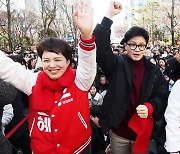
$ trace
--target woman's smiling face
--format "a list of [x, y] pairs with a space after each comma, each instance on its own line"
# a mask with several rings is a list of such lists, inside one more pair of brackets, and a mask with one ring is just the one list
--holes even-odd
[[66, 71], [66, 70], [70, 63], [70, 60], [67, 60], [61, 53], [57, 54], [52, 52], [44, 51], [42, 55], [42, 64], [43, 70], [52, 80], [56, 80], [62, 76]]

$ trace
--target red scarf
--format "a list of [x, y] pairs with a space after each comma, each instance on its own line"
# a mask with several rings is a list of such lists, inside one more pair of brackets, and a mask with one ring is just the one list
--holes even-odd
[[153, 108], [151, 104], [147, 102], [144, 103], [148, 109], [148, 117], [146, 118], [140, 118], [137, 113], [134, 114], [129, 123], [128, 126], [136, 132], [137, 136], [135, 143], [134, 142], [133, 152], [136, 153], [146, 154], [148, 149], [148, 147], [150, 140], [151, 135], [153, 127], [153, 119], [152, 115], [153, 111]]
[[69, 86], [74, 80], [76, 71], [71, 69], [72, 68], [68, 67], [65, 73], [61, 77], [56, 80], [51, 80], [46, 73], [42, 72], [38, 74], [38, 76], [36, 84], [33, 88], [32, 90], [32, 94], [30, 96], [30, 101], [32, 106], [31, 106], [33, 110], [44, 111], [49, 111], [54, 103], [54, 101], [58, 101], [62, 95], [63, 89]]

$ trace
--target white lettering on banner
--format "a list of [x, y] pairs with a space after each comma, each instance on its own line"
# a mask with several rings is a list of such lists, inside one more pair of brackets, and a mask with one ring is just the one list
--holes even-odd
[[51, 119], [48, 117], [46, 117], [38, 116], [38, 120], [37, 125], [40, 131], [44, 131], [45, 129], [45, 132], [51, 132]]

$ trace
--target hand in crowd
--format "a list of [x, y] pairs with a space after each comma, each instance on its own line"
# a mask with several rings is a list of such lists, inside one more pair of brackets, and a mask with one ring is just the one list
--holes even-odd
[[81, 37], [85, 40], [91, 39], [92, 35], [93, 27], [93, 19], [94, 13], [93, 9], [88, 1], [84, 2], [84, 0], [81, 0], [79, 4], [77, 1], [76, 5], [76, 9], [73, 15], [73, 19], [76, 26], [77, 26], [81, 33]]
[[111, 154], [110, 144], [106, 147], [105, 152], [107, 154]]
[[122, 5], [118, 2], [116, 1], [111, 1], [107, 12], [106, 15], [107, 18], [112, 19], [113, 17], [114, 16], [120, 13], [122, 9]]
[[30, 57], [29, 58], [27, 54], [24, 58], [24, 59], [27, 63], [31, 58]]
[[166, 81], [169, 81], [171, 79], [166, 75], [164, 75]]
[[136, 108], [138, 116], [141, 118], [147, 118], [148, 116], [148, 108], [144, 105], [140, 105]]

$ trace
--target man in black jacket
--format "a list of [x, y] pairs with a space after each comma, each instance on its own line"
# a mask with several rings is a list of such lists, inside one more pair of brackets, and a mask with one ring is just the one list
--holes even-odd
[[158, 118], [159, 114], [163, 112], [166, 107], [168, 88], [164, 78], [158, 67], [149, 62], [144, 56], [145, 51], [149, 40], [148, 32], [142, 28], [134, 26], [127, 31], [121, 43], [127, 51], [127, 55], [114, 55], [110, 45], [110, 37], [112, 21], [113, 16], [121, 12], [122, 8], [119, 2], [112, 1], [107, 12], [100, 25], [99, 23], [94, 30], [94, 34], [96, 38], [97, 52], [97, 63], [103, 70], [109, 81], [109, 86], [102, 106], [102, 110], [99, 122], [105, 132], [110, 131], [110, 138], [111, 150], [113, 154], [129, 154], [133, 148], [133, 152], [142, 153], [146, 153], [148, 148], [149, 141], [152, 133], [153, 125], [153, 119]]

